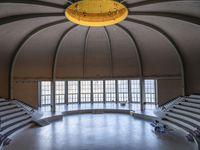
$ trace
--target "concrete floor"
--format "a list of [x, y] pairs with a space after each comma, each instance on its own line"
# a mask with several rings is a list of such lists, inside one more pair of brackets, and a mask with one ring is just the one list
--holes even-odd
[[5, 150], [194, 150], [194, 145], [187, 142], [183, 136], [174, 132], [163, 135], [157, 135], [153, 132], [152, 128], [148, 122], [142, 120], [138, 120], [128, 115], [120, 114], [84, 114], [82, 115], [73, 115], [64, 117], [62, 121], [58, 121], [44, 127], [31, 128], [24, 131], [16, 135], [11, 143]]

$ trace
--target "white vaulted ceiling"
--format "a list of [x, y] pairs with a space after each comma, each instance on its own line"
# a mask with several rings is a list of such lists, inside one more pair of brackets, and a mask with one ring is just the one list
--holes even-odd
[[138, 77], [142, 76], [146, 77], [173, 76], [192, 78], [199, 81], [200, 69], [199, 70], [200, 60], [200, 0], [126, 0], [124, 3], [129, 10], [128, 18], [119, 24], [105, 27], [88, 27], [75, 25], [65, 18], [64, 13], [69, 4], [66, 0], [0, 0], [0, 33], [1, 37], [0, 44], [0, 67], [4, 69], [15, 78], [46, 78], [50, 79], [54, 77], [58, 79], [65, 78], [109, 78]]

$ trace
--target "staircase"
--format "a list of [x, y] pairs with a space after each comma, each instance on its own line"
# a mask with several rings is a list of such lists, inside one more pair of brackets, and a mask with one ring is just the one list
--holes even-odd
[[161, 107], [163, 108], [159, 110], [160, 114], [160, 122], [170, 127], [181, 131], [185, 134], [189, 141], [193, 141], [200, 145], [200, 95], [189, 95], [191, 96], [183, 97], [179, 97], [164, 106]]
[[1, 146], [2, 145], [6, 143], [5, 141], [9, 141], [7, 137], [9, 137], [15, 133], [27, 128], [31, 126], [32, 124], [32, 112], [27, 110], [27, 108], [21, 104], [21, 103], [16, 100], [7, 100], [3, 98], [0, 98], [0, 136], [2, 137], [0, 141]]

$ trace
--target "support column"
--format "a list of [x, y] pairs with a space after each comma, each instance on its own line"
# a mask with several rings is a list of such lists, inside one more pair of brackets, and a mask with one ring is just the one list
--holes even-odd
[[91, 97], [91, 101], [92, 105], [94, 101], [93, 100], [93, 81], [91, 79], [90, 83], [91, 87], [91, 95], [90, 93]]
[[103, 80], [103, 102], [105, 105], [106, 101], [106, 91], [105, 84], [105, 80]]
[[65, 104], [69, 105], [68, 104], [68, 81], [65, 81]]
[[56, 96], [55, 91], [55, 81], [54, 79], [51, 83], [51, 94], [52, 92], [51, 101], [51, 112], [55, 112], [56, 111], [55, 102], [56, 97], [55, 94]]
[[81, 98], [80, 100], [81, 96], [80, 97], [81, 90], [81, 86], [80, 88], [81, 84], [80, 86], [80, 81], [78, 81], [78, 104], [82, 103], [81, 102]]
[[38, 84], [38, 103], [37, 108], [40, 107], [41, 107], [41, 81], [39, 81]]
[[131, 87], [131, 80], [128, 80], [128, 103], [131, 103], [132, 101]]
[[154, 80], [154, 85], [155, 83], [154, 87], [155, 85], [155, 105], [158, 106], [158, 93], [157, 80]]
[[115, 89], [116, 93], [116, 103], [120, 102], [119, 101], [118, 86], [118, 80], [115, 80], [115, 87], [116, 91]]
[[144, 103], [145, 101], [145, 85], [144, 80], [142, 77], [140, 80], [140, 105], [141, 111], [144, 111], [145, 109]]

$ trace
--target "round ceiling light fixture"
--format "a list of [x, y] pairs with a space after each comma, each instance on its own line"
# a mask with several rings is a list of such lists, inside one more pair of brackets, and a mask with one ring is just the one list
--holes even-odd
[[65, 14], [66, 18], [76, 24], [87, 26], [92, 26], [96, 27], [101, 26], [105, 26], [112, 25], [118, 23], [122, 21], [127, 17], [128, 13], [128, 9], [122, 4], [113, 0], [81, 0], [71, 5], [65, 10]]

